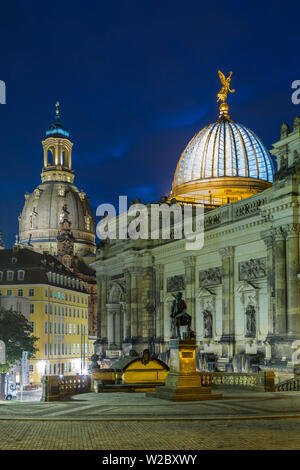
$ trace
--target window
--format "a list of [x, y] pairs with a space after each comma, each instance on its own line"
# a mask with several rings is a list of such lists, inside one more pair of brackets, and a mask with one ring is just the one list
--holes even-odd
[[76, 316], [76, 312], [74, 308], [73, 310], [73, 316], [75, 319]]
[[79, 354], [80, 350], [80, 346], [78, 342], [77, 347], [77, 354]]
[[77, 335], [79, 335], [80, 334], [79, 323], [77, 326]]
[[50, 303], [49, 308], [49, 314], [52, 315], [52, 306]]
[[74, 323], [73, 328], [73, 335], [76, 335], [76, 326]]
[[64, 307], [62, 307], [62, 316], [64, 316]]
[[61, 295], [61, 299], [64, 300], [65, 300], [65, 296], [63, 292]]
[[71, 362], [69, 362], [69, 372], [71, 372]]
[[78, 308], [77, 313], [77, 318], [80, 318], [80, 312]]
[[18, 289], [18, 295], [19, 297], [23, 297], [23, 289]]
[[32, 328], [32, 332], [34, 332], [34, 323], [32, 320], [30, 323]]
[[72, 352], [72, 350], [71, 346], [72, 346], [70, 342], [69, 347], [69, 354], [73, 353]]
[[62, 334], [64, 334], [64, 323], [62, 323]]
[[55, 345], [54, 343], [54, 355], [56, 355], [57, 347], [56, 343]]
[[45, 289], [45, 297], [48, 297], [48, 289]]
[[61, 332], [61, 325], [62, 324], [58, 323], [58, 334], [62, 333]]
[[2, 281], [3, 277], [3, 273], [4, 272], [0, 271], [0, 281]]
[[52, 294], [52, 290], [49, 290], [49, 297], [52, 298], [53, 292]]
[[11, 260], [12, 265], [13, 264], [16, 264], [17, 262], [17, 258], [13, 257]]
[[2, 296], [2, 290], [0, 290], [0, 296]]
[[59, 305], [58, 307], [58, 314], [60, 317], [61, 313], [61, 309]]
[[57, 345], [58, 349], [58, 355], [60, 355], [60, 344]]
[[9, 289], [7, 291], [7, 296], [12, 296], [12, 291], [13, 290]]
[[72, 310], [73, 309], [69, 308], [69, 317], [73, 316], [72, 315]]
[[72, 324], [69, 324], [69, 335], [73, 334], [72, 333]]
[[45, 343], [45, 356], [47, 356], [48, 352], [48, 345], [49, 344]]
[[[49, 344], [49, 355], [52, 355], [52, 344]], [[50, 370], [51, 372], [51, 367], [52, 367], [50, 364]]]
[[57, 306], [55, 305], [54, 308], [54, 312], [56, 316], [57, 314]]
[[29, 367], [29, 375], [33, 375], [34, 371], [34, 365], [30, 364]]
[[48, 306], [49, 305], [45, 304], [45, 314], [49, 313], [48, 312]]
[[60, 290], [59, 292], [58, 290], [57, 297], [60, 301], [60, 294], [61, 296], [60, 292]]
[[49, 322], [49, 333], [52, 333], [52, 322]]
[[24, 280], [24, 278], [25, 272], [23, 271], [18, 271], [18, 280]]
[[57, 324], [55, 321], [54, 326], [54, 332], [56, 335], [57, 331]]
[[48, 332], [48, 322], [45, 322], [45, 334], [49, 333]]
[[32, 288], [30, 288], [28, 292], [29, 297], [33, 297], [34, 295], [34, 289]]
[[8, 281], [12, 281], [14, 277], [14, 272], [12, 271], [7, 271], [7, 279]]
[[30, 304], [30, 314], [33, 314], [34, 312], [34, 304]]
[[73, 347], [73, 354], [77, 353], [76, 352], [76, 346], [74, 342]]
[[57, 298], [57, 294], [55, 290], [54, 293], [54, 298]]

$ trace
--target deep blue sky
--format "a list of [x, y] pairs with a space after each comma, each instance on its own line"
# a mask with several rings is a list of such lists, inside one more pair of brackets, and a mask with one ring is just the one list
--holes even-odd
[[216, 95], [220, 88], [217, 72], [219, 68], [226, 74], [233, 70], [232, 86], [237, 92], [229, 98], [231, 118], [251, 128], [269, 148], [279, 137], [281, 122], [286, 121], [291, 124], [295, 115], [300, 115], [300, 105], [296, 106], [291, 103], [291, 82], [300, 78], [299, 62], [300, 2], [229, 1], [217, 2], [163, 0], [59, 1], [23, 1], [1, 3], [0, 53], [0, 79], [7, 83], [7, 105], [0, 105], [0, 150], [1, 168], [0, 191], [0, 227], [7, 245], [12, 244], [18, 229], [17, 218], [23, 206], [25, 191], [31, 192], [39, 183], [43, 159], [41, 141], [54, 116], [54, 104], [57, 99], [61, 102], [62, 122], [69, 130], [74, 143], [73, 164], [76, 174], [75, 184], [89, 194], [94, 211], [99, 203], [115, 202], [118, 195], [128, 195], [129, 199], [138, 196], [144, 201], [154, 200], [169, 192], [176, 165], [182, 151], [192, 136], [204, 126], [216, 120], [218, 112]]

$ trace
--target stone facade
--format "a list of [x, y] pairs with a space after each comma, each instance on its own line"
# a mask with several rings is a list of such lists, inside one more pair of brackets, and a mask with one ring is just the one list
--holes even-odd
[[273, 185], [264, 191], [251, 197], [207, 211], [205, 215], [205, 239], [203, 248], [198, 251], [186, 251], [184, 240], [135, 240], [101, 242], [98, 247], [96, 261], [93, 265], [97, 272], [98, 292], [98, 346], [100, 353], [108, 355], [127, 353], [132, 348], [140, 352], [146, 348], [166, 359], [170, 337], [170, 308], [175, 290], [181, 290], [187, 305], [187, 311], [192, 317], [192, 325], [199, 347], [199, 358], [205, 358], [221, 370], [238, 370], [251, 367], [251, 363], [286, 368], [292, 364], [293, 342], [300, 337], [299, 267], [300, 133], [299, 118], [295, 118], [294, 132], [283, 133], [279, 142], [275, 143], [272, 152], [278, 159], [278, 169]]

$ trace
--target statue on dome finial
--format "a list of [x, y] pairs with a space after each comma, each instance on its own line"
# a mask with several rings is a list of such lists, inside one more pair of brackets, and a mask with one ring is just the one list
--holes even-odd
[[232, 74], [232, 70], [230, 73], [228, 77], [226, 78], [224, 74], [219, 70], [218, 71], [219, 76], [222, 84], [223, 85], [220, 91], [217, 95], [217, 102], [221, 100], [223, 102], [225, 102], [227, 98], [228, 90], [230, 93], [234, 93], [235, 91], [233, 88], [231, 91], [230, 87], [230, 83]]

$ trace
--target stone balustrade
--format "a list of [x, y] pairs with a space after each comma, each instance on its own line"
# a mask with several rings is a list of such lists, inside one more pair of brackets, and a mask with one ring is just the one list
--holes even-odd
[[91, 391], [91, 380], [90, 376], [81, 376], [66, 376], [61, 378], [58, 376], [44, 376], [42, 379], [42, 396], [41, 401], [59, 401], [69, 396], [78, 394], [83, 393], [87, 393]]
[[270, 392], [275, 391], [275, 387], [274, 383], [275, 375], [273, 371], [262, 371], [255, 373], [214, 372], [203, 372], [203, 371], [198, 373], [200, 374], [202, 379], [202, 386], [212, 386], [218, 389], [230, 390], [248, 390]]

